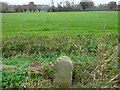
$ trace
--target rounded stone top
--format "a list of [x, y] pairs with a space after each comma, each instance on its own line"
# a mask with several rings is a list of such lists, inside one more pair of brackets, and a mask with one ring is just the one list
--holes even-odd
[[60, 63], [58, 62], [63, 62], [72, 64], [72, 63], [71, 59], [67, 56], [62, 56], [56, 59], [55, 64]]
[[71, 59], [67, 56], [60, 56], [62, 57], [58, 57], [55, 62], [54, 67], [54, 80], [53, 81], [54, 85], [62, 86], [63, 87], [70, 87], [72, 84], [72, 73], [73, 65]]

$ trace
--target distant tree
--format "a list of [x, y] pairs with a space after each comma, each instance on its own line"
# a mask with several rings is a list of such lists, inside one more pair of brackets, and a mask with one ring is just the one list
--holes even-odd
[[94, 8], [99, 11], [107, 11], [108, 9], [107, 4], [101, 4], [95, 7]]
[[28, 6], [30, 13], [33, 9], [34, 13], [36, 9], [36, 5], [34, 5], [34, 2], [30, 2], [28, 5]]
[[66, 11], [72, 11], [72, 6], [69, 1], [65, 1], [65, 5], [63, 6], [63, 10]]
[[[73, 0], [73, 2], [71, 3], [68, 1], [58, 3], [58, 5], [57, 4], [56, 11], [80, 11], [81, 10], [81, 5], [76, 5], [74, 4], [74, 0]], [[63, 3], [64, 3], [64, 4]], [[62, 4], [63, 4], [63, 5]]]
[[33, 11], [34, 13], [37, 9], [36, 5], [34, 5], [33, 7]]
[[8, 10], [8, 3], [4, 2], [1, 2], [2, 6], [2, 12], [6, 12], [4, 11]]
[[35, 3], [31, 2], [28, 4], [28, 8], [31, 13], [32, 9], [32, 8], [34, 4]]
[[59, 4], [57, 5], [60, 10], [62, 8], [61, 4], [57, 3]]
[[24, 12], [26, 12], [28, 10], [24, 8]]
[[117, 9], [117, 6], [116, 2], [112, 1], [113, 2], [109, 2], [107, 5], [110, 10]]
[[120, 11], [120, 0], [118, 3], [118, 11]]
[[23, 7], [20, 5], [18, 5], [18, 10], [19, 12], [23, 12]]
[[18, 6], [16, 6], [15, 9], [16, 12], [19, 12]]
[[72, 1], [72, 5], [74, 8], [75, 4], [74, 0]]
[[57, 11], [59, 12], [62, 11], [62, 7], [61, 4], [58, 3], [56, 10]]
[[27, 10], [28, 5], [27, 7], [27, 5], [23, 5], [23, 9], [25, 13]]
[[91, 0], [81, 0], [81, 2], [80, 3], [83, 10], [90, 8], [92, 8], [94, 6], [94, 2]]
[[38, 9], [39, 13], [41, 10], [39, 7]]
[[101, 4], [96, 7], [103, 8], [107, 8], [107, 4]]
[[71, 7], [70, 2], [68, 1], [64, 2], [66, 3], [66, 7], [69, 8]]
[[32, 10], [33, 9], [29, 9], [30, 13]]
[[81, 11], [82, 9], [81, 4], [78, 4], [77, 7], [77, 11]]
[[50, 12], [50, 9], [48, 9], [47, 12]]
[[51, 0], [51, 11], [54, 12], [55, 12], [55, 9], [54, 2], [55, 1]]
[[60, 6], [62, 6], [62, 2], [60, 2]]
[[50, 12], [51, 7], [49, 6], [47, 6], [46, 9], [47, 12]]
[[75, 4], [74, 0], [72, 2], [71, 8], [73, 9], [71, 10], [75, 10]]
[[55, 12], [55, 6], [51, 6], [51, 11], [54, 12]]
[[35, 12], [35, 10], [32, 11]]

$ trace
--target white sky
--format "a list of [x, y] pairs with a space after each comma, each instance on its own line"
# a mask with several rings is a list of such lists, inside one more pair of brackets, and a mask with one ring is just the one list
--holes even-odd
[[[34, 2], [36, 4], [45, 4], [50, 5], [51, 4], [51, 0], [0, 0], [2, 2], [8, 2], [8, 4], [13, 4], [11, 5], [15, 4], [17, 5], [28, 4], [30, 2]], [[116, 1], [118, 4], [118, 1], [120, 1], [120, 0], [95, 0], [91, 0], [93, 1], [95, 5], [103, 4], [107, 3], [106, 4], [110, 2], [111, 1]], [[67, 1], [65, 0], [53, 0], [57, 5], [57, 2], [63, 1]], [[78, 3], [82, 0], [74, 0], [76, 4], [77, 3]], [[70, 1], [74, 1], [72, 0], [67, 0]]]

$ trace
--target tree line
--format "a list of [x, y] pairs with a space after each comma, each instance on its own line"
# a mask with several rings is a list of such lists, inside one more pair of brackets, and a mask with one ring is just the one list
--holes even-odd
[[28, 11], [33, 12], [31, 11], [35, 12], [37, 10], [40, 12], [41, 9], [36, 7], [37, 6], [33, 3], [35, 2], [31, 2], [27, 5], [9, 5], [5, 2], [1, 2], [2, 4], [1, 3], [2, 7], [2, 10], [0, 11], [4, 13], [5, 12], [13, 12], [11, 11], [16, 12], [24, 12]]
[[[73, 1], [73, 2], [66, 1], [62, 2], [59, 2], [56, 7], [54, 4], [54, 2], [55, 1], [51, 0], [51, 6], [46, 5], [44, 8], [38, 6], [33, 3], [35, 2], [31, 2], [27, 5], [8, 5], [8, 3], [2, 2], [0, 2], [0, 7], [1, 5], [2, 9], [0, 9], [0, 12], [4, 12], [2, 13], [9, 12], [27, 12], [25, 11], [34, 12], [44, 10], [48, 12], [61, 12], [76, 11], [92, 11], [90, 10], [94, 11], [98, 11], [102, 10], [100, 11], [105, 11], [106, 9], [106, 11], [110, 10], [108, 11], [112, 10], [120, 10], [120, 9], [118, 9], [118, 6], [120, 6], [115, 3], [117, 2], [112, 1], [107, 4], [101, 4], [97, 6], [95, 6], [93, 1], [91, 0], [82, 0], [77, 4], [75, 4], [74, 0]], [[11, 9], [9, 8], [12, 7]]]
[[50, 11], [55, 12], [59, 11], [57, 12], [61, 11], [59, 12], [64, 11], [117, 11], [118, 10], [118, 6], [116, 2], [114, 1], [112, 1], [107, 4], [101, 4], [97, 6], [95, 6], [93, 1], [91, 0], [81, 0], [79, 4], [74, 4], [74, 0], [73, 1], [71, 4], [69, 1], [65, 1], [63, 5], [63, 2], [58, 3], [57, 7], [54, 6], [54, 2], [55, 1], [51, 0], [52, 5], [50, 9]]

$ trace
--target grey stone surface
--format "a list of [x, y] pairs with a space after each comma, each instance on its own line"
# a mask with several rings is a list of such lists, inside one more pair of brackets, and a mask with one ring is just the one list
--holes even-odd
[[72, 72], [73, 66], [72, 62], [70, 58], [66, 56], [62, 56], [58, 58], [57, 58], [54, 65], [54, 80], [53, 81], [54, 85], [56, 85], [66, 87], [70, 87], [72, 84]]

